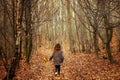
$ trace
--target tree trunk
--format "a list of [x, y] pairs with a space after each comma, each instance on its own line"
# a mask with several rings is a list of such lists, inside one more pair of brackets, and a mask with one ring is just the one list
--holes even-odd
[[110, 43], [106, 43], [105, 45], [108, 56], [108, 60], [109, 59], [111, 63], [113, 63], [113, 59], [110, 47]]
[[15, 71], [17, 67], [19, 56], [18, 49], [17, 47], [16, 52], [12, 60], [11, 65], [9, 65], [9, 69], [7, 74], [5, 78], [2, 80], [12, 80], [15, 75]]
[[112, 39], [113, 30], [111, 29], [106, 28], [106, 40], [107, 38], [106, 43], [105, 45], [108, 56], [108, 60], [109, 59], [112, 64], [114, 60], [113, 59], [110, 46], [110, 43]]
[[32, 35], [31, 22], [31, 15], [32, 17], [31, 12], [31, 1], [30, 0], [28, 1], [27, 2], [25, 14], [26, 20], [26, 30], [25, 34], [26, 34], [25, 46], [26, 56], [26, 62], [29, 63], [32, 49], [32, 45], [31, 47], [32, 43]]
[[99, 50], [98, 46], [98, 42], [96, 30], [93, 35], [94, 43], [94, 48], [96, 56], [97, 59], [99, 57], [98, 50]]

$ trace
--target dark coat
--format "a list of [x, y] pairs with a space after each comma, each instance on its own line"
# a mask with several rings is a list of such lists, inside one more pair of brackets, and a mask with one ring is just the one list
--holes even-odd
[[59, 51], [54, 51], [49, 59], [49, 60], [53, 59], [54, 63], [54, 65], [61, 65], [61, 62], [62, 64], [64, 59], [63, 52], [62, 50], [57, 50]]

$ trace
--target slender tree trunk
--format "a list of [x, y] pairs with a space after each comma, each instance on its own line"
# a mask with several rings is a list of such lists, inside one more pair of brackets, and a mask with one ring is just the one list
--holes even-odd
[[98, 47], [98, 42], [96, 30], [95, 31], [93, 35], [94, 43], [94, 48], [96, 56], [97, 59], [99, 57], [98, 50], [99, 50]]
[[105, 45], [108, 56], [108, 58], [112, 64], [114, 60], [113, 61], [112, 51], [111, 53], [110, 43], [112, 39], [113, 30], [112, 29], [108, 30], [110, 29], [106, 29], [106, 33], [107, 41]]
[[31, 1], [29, 1], [31, 0], [27, 1], [26, 9], [25, 13], [26, 11], [25, 15], [26, 19], [26, 30], [25, 34], [26, 34], [25, 47], [26, 51], [25, 49], [26, 53], [26, 61], [29, 63], [32, 49], [32, 39], [31, 41], [32, 37], [31, 22]]
[[[102, 12], [101, 14], [102, 14], [104, 26], [105, 28], [105, 40], [103, 41], [105, 44], [106, 51], [108, 55], [108, 58], [112, 64], [114, 60], [113, 59], [111, 50], [110, 45], [110, 43], [112, 39], [113, 32], [113, 28], [111, 28], [109, 21], [110, 23], [110, 0], [100, 0], [100, 2], [102, 6], [100, 8]], [[104, 14], [103, 15], [103, 13], [104, 13]], [[101, 39], [102, 39], [102, 38], [101, 37]]]
[[68, 31], [69, 38], [70, 46], [70, 50], [73, 54], [74, 52], [74, 51], [73, 44], [74, 46], [73, 41], [74, 43], [73, 39], [73, 35], [71, 27], [71, 15], [70, 4], [70, 0], [68, 0], [66, 1], [67, 7], [67, 26], [66, 24]]

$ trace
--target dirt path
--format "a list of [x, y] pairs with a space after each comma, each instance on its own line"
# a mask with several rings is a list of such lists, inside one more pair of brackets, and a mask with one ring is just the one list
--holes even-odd
[[17, 70], [16, 77], [15, 76], [14, 80], [72, 80], [74, 79], [70, 79], [71, 74], [69, 74], [69, 70], [71, 69], [69, 69], [71, 66], [68, 67], [70, 60], [73, 60], [71, 59], [66, 55], [64, 55], [65, 57], [64, 63], [61, 67], [61, 72], [60, 76], [55, 76], [54, 73], [54, 68], [53, 61], [48, 61], [49, 58], [52, 52], [52, 51], [47, 50], [47, 51], [43, 49], [38, 53], [37, 54], [33, 54], [31, 59], [30, 64], [25, 63], [25, 60], [23, 59], [20, 64], [20, 68]]
[[16, 77], [14, 80], [120, 80], [120, 58], [118, 57], [117, 56], [120, 56], [120, 54], [117, 54], [115, 60], [116, 59], [118, 63], [119, 64], [112, 64], [108, 61], [110, 60], [104, 60], [102, 57], [98, 59], [95, 58], [94, 54], [89, 54], [81, 53], [75, 54], [77, 55], [66, 53], [65, 51], [64, 54], [65, 58], [64, 63], [61, 67], [61, 75], [59, 76], [55, 76], [54, 73], [54, 66], [52, 62], [53, 61], [48, 61], [49, 58], [52, 52], [53, 51], [47, 50], [47, 51], [43, 49], [37, 54], [33, 54], [32, 57], [30, 64], [26, 64], [24, 60], [22, 61], [21, 62], [19, 70], [17, 70]]

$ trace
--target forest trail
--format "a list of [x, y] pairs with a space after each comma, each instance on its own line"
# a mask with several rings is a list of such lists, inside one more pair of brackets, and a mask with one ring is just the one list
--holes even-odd
[[54, 74], [54, 68], [53, 61], [48, 61], [49, 58], [52, 53], [52, 51], [48, 49], [49, 50], [45, 50], [43, 47], [37, 54], [33, 54], [31, 59], [30, 64], [26, 64], [23, 59], [22, 61], [21, 61], [19, 70], [18, 70], [16, 74], [17, 76], [13, 79], [16, 80], [72, 80], [74, 79], [70, 79], [71, 74], [70, 76], [69, 71], [70, 69], [68, 68], [72, 66], [67, 66], [70, 64], [70, 60], [73, 60], [69, 58], [69, 55], [65, 54], [64, 57], [65, 55], [65, 59], [63, 65], [61, 67], [61, 74], [56, 76]]
[[[42, 63], [43, 69], [41, 73], [41, 78], [38, 80], [119, 80], [120, 78], [120, 67], [119, 69], [120, 65], [120, 58], [117, 58], [118, 64], [112, 64], [108, 61], [110, 60], [105, 60], [101, 58], [97, 59], [95, 58], [94, 54], [85, 53], [71, 54], [67, 52], [64, 52], [65, 59], [63, 65], [61, 67], [61, 75], [59, 76], [55, 76], [54, 73], [54, 66], [52, 61], [48, 61], [49, 58], [52, 53], [52, 51], [50, 50], [42, 49], [40, 54], [38, 55], [42, 56], [43, 64]], [[118, 57], [120, 54], [117, 54]]]
[[[54, 73], [54, 66], [52, 62], [53, 61], [48, 61], [49, 58], [52, 53], [52, 50], [46, 49], [40, 49], [39, 53], [33, 54], [31, 59], [30, 64], [25, 63], [25, 60], [23, 59], [21, 60], [19, 69], [18, 69], [16, 73], [16, 78], [15, 76], [14, 80], [120, 80], [120, 57], [119, 59], [120, 54], [118, 53], [114, 54], [114, 57], [118, 63], [116, 64], [111, 64], [106, 58], [106, 60], [102, 58], [102, 56], [101, 55], [99, 59], [96, 59], [93, 53], [82, 53], [72, 54], [65, 52], [64, 53], [65, 59], [63, 65], [61, 67], [61, 75], [59, 76], [55, 76]], [[0, 80], [5, 76], [3, 75], [2, 77], [0, 74]], [[5, 71], [1, 71], [2, 75]], [[1, 70], [3, 70], [2, 68]]]

